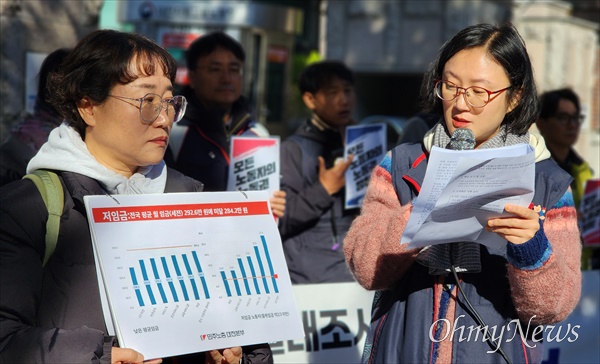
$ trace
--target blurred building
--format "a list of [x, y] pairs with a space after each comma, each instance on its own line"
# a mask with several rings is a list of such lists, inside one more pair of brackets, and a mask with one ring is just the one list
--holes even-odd
[[[539, 92], [569, 86], [579, 93], [586, 118], [576, 149], [589, 161], [597, 176], [600, 172], [599, 89], [599, 39], [600, 1], [566, 1], [544, 0], [512, 1], [450, 0], [406, 1], [350, 1], [322, 0], [320, 4], [321, 24], [319, 49], [324, 58], [344, 60], [357, 74], [357, 119], [376, 114], [382, 114], [407, 117], [418, 111], [417, 99], [422, 75], [444, 42], [466, 26], [478, 23], [499, 23], [510, 20], [518, 28], [527, 45], [533, 65]], [[579, 14], [585, 14], [585, 19], [574, 15], [574, 10]]]
[[183, 62], [183, 50], [196, 36], [212, 30], [223, 30], [238, 39], [247, 51], [244, 93], [253, 101], [259, 118], [273, 133], [286, 137], [307, 114], [296, 88], [297, 76], [306, 63], [315, 59], [335, 59], [344, 61], [355, 71], [357, 94], [356, 120], [373, 115], [387, 115], [397, 118], [408, 117], [418, 112], [418, 93], [423, 73], [442, 44], [459, 30], [469, 25], [482, 22], [497, 23], [509, 20], [515, 24], [526, 41], [534, 65], [539, 92], [569, 85], [580, 95], [586, 118], [577, 149], [591, 164], [597, 175], [600, 171], [600, 130], [599, 41], [600, 0], [426, 0], [150, 0], [109, 1], [95, 0], [3, 0], [0, 4], [1, 33], [0, 139], [4, 139], [8, 127], [25, 109], [32, 96], [28, 89], [35, 60], [57, 48], [73, 46], [79, 38], [97, 27], [114, 28], [146, 34], [167, 48], [181, 62], [177, 83], [185, 83], [186, 71]]
[[187, 72], [184, 53], [191, 42], [198, 37], [212, 31], [223, 31], [239, 41], [246, 52], [243, 93], [255, 107], [256, 116], [262, 123], [272, 123], [271, 132], [279, 133], [284, 119], [284, 109], [291, 85], [292, 69], [292, 60], [295, 38], [302, 33], [303, 23], [303, 12], [301, 8], [288, 6], [285, 1], [181, 1], [156, 0], [152, 1], [121, 1], [117, 9], [118, 21], [132, 26], [133, 31], [144, 34], [155, 40], [169, 51], [180, 62], [176, 82], [179, 86], [187, 84]]
[[42, 61], [46, 55], [58, 48], [73, 47], [82, 36], [97, 28], [100, 11], [103, 0], [84, 0], [80, 1], [58, 0], [1, 0], [0, 5], [0, 71], [0, 141], [5, 139], [10, 126], [20, 118], [25, 111], [28, 104], [32, 106], [37, 82], [37, 73]]

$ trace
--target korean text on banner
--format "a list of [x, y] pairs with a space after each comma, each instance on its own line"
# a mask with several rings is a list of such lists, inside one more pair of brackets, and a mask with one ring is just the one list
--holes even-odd
[[264, 138], [254, 137], [232, 137], [231, 144], [230, 159], [231, 157], [228, 180], [228, 191], [247, 190], [267, 190], [271, 196], [275, 190], [279, 190], [280, 184], [279, 172], [280, 170], [280, 155], [279, 151], [280, 145], [280, 138], [276, 136]]
[[345, 175], [346, 181], [345, 192], [345, 208], [348, 209], [361, 207], [372, 171], [384, 158], [386, 151], [386, 125], [382, 123], [378, 124], [360, 125], [350, 126], [346, 128], [346, 144], [344, 154], [345, 160], [352, 154], [353, 160]]
[[179, 193], [147, 195], [86, 196], [84, 200], [87, 209], [106, 324], [111, 334], [117, 336], [120, 344], [143, 353], [146, 358], [158, 358], [214, 349], [299, 338], [304, 335], [295, 300], [278, 230], [270, 212], [268, 196], [266, 191]]

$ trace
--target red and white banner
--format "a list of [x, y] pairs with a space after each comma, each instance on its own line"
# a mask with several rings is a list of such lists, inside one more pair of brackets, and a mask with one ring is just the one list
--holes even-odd
[[587, 181], [584, 195], [580, 206], [581, 218], [581, 229], [584, 245], [600, 247], [600, 179], [591, 179]]
[[279, 148], [281, 139], [277, 136], [263, 138], [255, 137], [232, 137], [231, 143], [229, 175], [228, 180], [228, 191], [265, 190], [269, 191], [269, 195], [280, 188], [279, 166], [280, 160]]

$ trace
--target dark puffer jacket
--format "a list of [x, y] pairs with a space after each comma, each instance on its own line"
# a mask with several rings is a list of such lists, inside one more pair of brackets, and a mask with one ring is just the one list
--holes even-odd
[[[111, 348], [115, 343], [115, 338], [107, 336], [102, 311], [90, 234], [83, 199], [87, 195], [106, 194], [97, 181], [83, 175], [70, 172], [58, 172], [65, 191], [64, 210], [61, 220], [59, 239], [54, 253], [43, 269], [42, 265], [45, 249], [45, 236], [48, 213], [40, 194], [34, 184], [28, 180], [16, 181], [0, 188], [0, 363], [44, 362], [63, 363], [109, 363], [111, 358]], [[202, 190], [202, 184], [169, 168], [165, 192], [194, 192]], [[245, 362], [271, 362], [271, 353], [268, 345], [260, 351], [250, 353], [254, 357], [259, 357], [267, 360], [254, 361], [245, 355]], [[205, 362], [201, 354], [195, 354], [200, 362]], [[250, 351], [244, 347], [245, 353]]]
[[287, 138], [281, 145], [281, 168], [282, 174], [281, 187], [286, 193], [286, 212], [279, 225], [285, 255], [292, 283], [317, 283], [354, 281], [352, 276], [346, 265], [342, 245], [343, 240], [353, 220], [359, 214], [359, 209], [344, 210], [345, 189], [342, 189], [331, 197], [319, 181], [318, 172], [318, 155], [325, 159], [327, 169], [331, 167], [337, 157], [342, 157], [344, 148], [340, 134], [328, 129], [321, 131], [309, 120], [298, 128], [294, 135]]

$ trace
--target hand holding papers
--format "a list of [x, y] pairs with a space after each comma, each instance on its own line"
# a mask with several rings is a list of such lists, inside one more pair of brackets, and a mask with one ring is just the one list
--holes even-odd
[[507, 147], [461, 151], [433, 147], [429, 159], [426, 174], [418, 197], [413, 202], [413, 209], [400, 243], [409, 243], [409, 248], [416, 248], [444, 243], [465, 241], [483, 244], [495, 252], [505, 251], [506, 242], [496, 234], [484, 230], [489, 218], [505, 215], [504, 206], [508, 203], [527, 206], [533, 198], [535, 177], [535, 157], [532, 148], [526, 144], [520, 144]]

